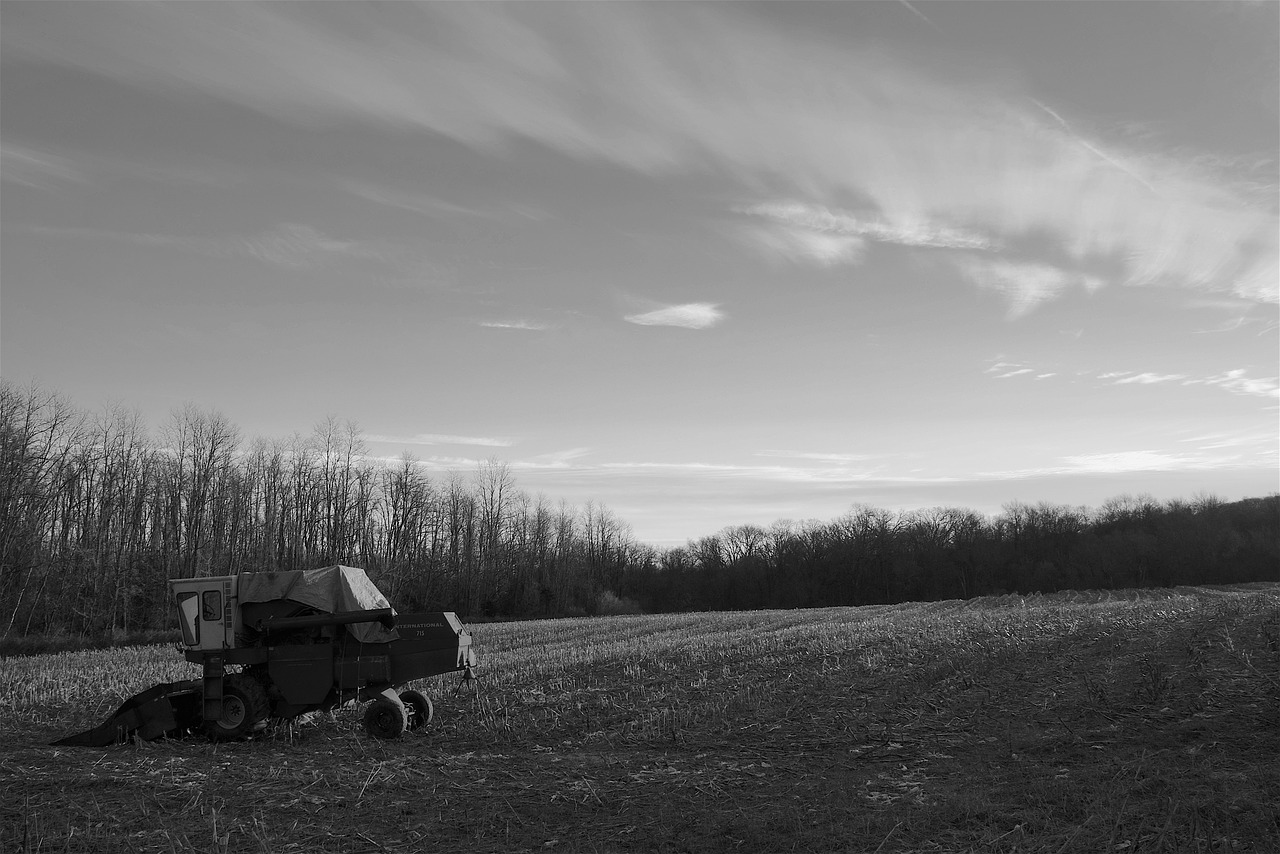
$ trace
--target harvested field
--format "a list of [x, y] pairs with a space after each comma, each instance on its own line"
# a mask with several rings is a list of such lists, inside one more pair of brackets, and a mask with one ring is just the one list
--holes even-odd
[[933, 852], [1280, 852], [1280, 584], [1246, 586], [1021, 597], [856, 608], [599, 618], [471, 626], [484, 673], [475, 692], [446, 677], [420, 685], [437, 699], [436, 723], [395, 742], [378, 742], [363, 734], [355, 708], [280, 727], [254, 741], [218, 745], [199, 740], [134, 744], [105, 750], [46, 747], [48, 741], [96, 723], [125, 697], [158, 681], [191, 677], [195, 670], [166, 646], [0, 659], [0, 849], [19, 852], [800, 851]]

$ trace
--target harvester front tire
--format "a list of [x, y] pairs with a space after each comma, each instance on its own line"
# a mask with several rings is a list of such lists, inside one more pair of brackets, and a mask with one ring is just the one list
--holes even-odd
[[270, 713], [269, 699], [263, 685], [251, 676], [239, 673], [226, 676], [223, 687], [222, 715], [216, 720], [205, 722], [206, 732], [216, 740], [235, 740], [244, 738], [253, 732], [263, 728]]
[[407, 728], [413, 730], [425, 727], [430, 724], [433, 718], [433, 706], [430, 700], [426, 695], [419, 691], [410, 689], [400, 693], [399, 697], [409, 713]]
[[409, 713], [404, 704], [385, 697], [379, 697], [370, 703], [364, 714], [364, 725], [369, 735], [382, 739], [394, 739], [400, 737], [408, 727]]

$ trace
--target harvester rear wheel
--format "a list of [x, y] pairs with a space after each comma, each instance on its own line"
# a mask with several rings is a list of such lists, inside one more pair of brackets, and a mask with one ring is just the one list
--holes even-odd
[[233, 740], [242, 738], [263, 727], [270, 712], [270, 706], [267, 694], [261, 683], [247, 674], [238, 673], [226, 676], [223, 687], [222, 715], [216, 720], [205, 721], [205, 728], [209, 735], [218, 740]]
[[433, 706], [429, 698], [421, 692], [416, 690], [407, 690], [400, 693], [399, 697], [409, 713], [407, 729], [415, 730], [429, 725], [433, 718]]
[[364, 724], [369, 734], [380, 739], [394, 739], [402, 735], [408, 726], [409, 713], [405, 705], [386, 697], [378, 697], [369, 704], [364, 715]]

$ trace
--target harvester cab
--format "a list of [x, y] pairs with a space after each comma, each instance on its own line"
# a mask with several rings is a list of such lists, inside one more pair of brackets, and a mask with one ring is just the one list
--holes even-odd
[[363, 719], [369, 734], [388, 739], [429, 724], [434, 713], [430, 699], [418, 690], [402, 690], [408, 682], [455, 671], [470, 679], [476, 661], [470, 635], [452, 611], [398, 615], [361, 568], [334, 566], [313, 570], [171, 580], [170, 584], [182, 637], [182, 656], [202, 669], [200, 678], [155, 686], [127, 700], [98, 727], [54, 742], [60, 745], [104, 746], [137, 737], [144, 739], [183, 735], [202, 730], [215, 739], [239, 739], [265, 728], [270, 719], [288, 720], [307, 712], [330, 709], [354, 700], [371, 700]]
[[170, 587], [176, 604], [179, 626], [187, 649], [216, 650], [233, 647], [237, 628], [240, 624], [240, 609], [232, 607], [238, 585], [236, 576], [212, 578], [170, 580]]

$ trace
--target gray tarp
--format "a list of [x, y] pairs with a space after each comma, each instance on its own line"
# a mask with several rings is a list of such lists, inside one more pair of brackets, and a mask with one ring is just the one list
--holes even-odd
[[[391, 607], [387, 599], [365, 573], [363, 569], [339, 565], [319, 569], [261, 573], [243, 573], [239, 575], [238, 594], [241, 604], [282, 600], [296, 602], [326, 613], [377, 609]], [[365, 643], [386, 643], [398, 636], [377, 622], [349, 624], [346, 629], [358, 640]]]

